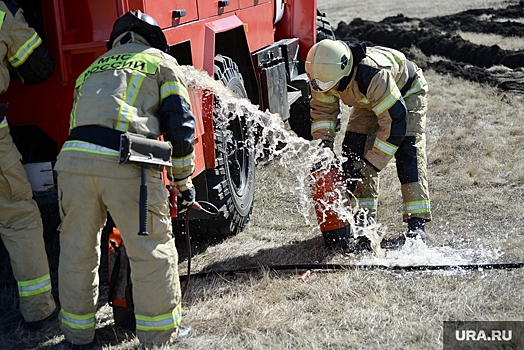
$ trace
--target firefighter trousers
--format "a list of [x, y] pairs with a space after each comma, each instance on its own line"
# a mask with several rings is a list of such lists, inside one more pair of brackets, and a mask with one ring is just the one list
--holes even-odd
[[56, 306], [51, 293], [52, 286], [49, 271], [48, 259], [45, 249], [43, 234], [43, 227], [39, 209], [33, 198], [31, 186], [21, 162], [21, 156], [13, 142], [6, 125], [0, 131], [0, 235], [9, 254], [12, 270], [18, 286], [21, 314], [26, 322], [39, 321], [51, 315]]
[[[413, 217], [431, 221], [431, 216], [427, 169], [426, 144], [425, 126], [427, 106], [426, 91], [423, 90], [405, 99], [408, 112], [407, 135], [395, 154], [397, 175], [400, 182], [403, 204], [402, 216], [404, 222]], [[379, 127], [376, 116], [370, 111], [353, 107], [342, 146], [342, 154], [351, 161], [362, 159], [367, 151], [373, 147], [374, 140]], [[378, 205], [379, 187], [379, 173], [368, 166], [362, 182], [357, 184], [351, 206], [368, 210], [369, 215], [376, 218]]]
[[[133, 178], [113, 178], [78, 174], [62, 171], [58, 171], [59, 200], [62, 220], [60, 241], [61, 247], [59, 270], [59, 292], [61, 304], [61, 328], [67, 340], [75, 344], [88, 344], [94, 340], [96, 321], [95, 317], [98, 297], [101, 232], [109, 212], [122, 236], [129, 259], [133, 289], [133, 297], [137, 336], [142, 344], [148, 345], [165, 343], [176, 336], [181, 320], [181, 292], [178, 271], [178, 257], [172, 234], [172, 230], [167, 193], [157, 171], [147, 170], [148, 208], [147, 222], [149, 236], [139, 236], [139, 204], [140, 176]], [[132, 165], [122, 165], [126, 167], [135, 167]]]

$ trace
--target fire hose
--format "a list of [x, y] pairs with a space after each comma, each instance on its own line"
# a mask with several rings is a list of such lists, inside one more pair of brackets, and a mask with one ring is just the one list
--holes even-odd
[[[357, 270], [379, 270], [402, 271], [446, 271], [444, 270], [460, 271], [507, 270], [520, 268], [524, 267], [524, 262], [512, 263], [492, 263], [470, 264], [448, 265], [391, 265], [369, 264], [335, 264], [333, 263], [323, 264], [317, 262], [313, 263], [303, 263], [275, 265], [263, 265], [227, 270], [213, 270], [196, 273], [191, 275], [191, 277], [198, 278], [203, 278], [215, 275], [234, 275], [240, 273], [247, 273], [259, 271], [262, 269], [277, 271], [286, 270], [305, 270], [299, 278], [299, 280], [306, 281], [314, 270], [336, 271]], [[181, 279], [184, 278], [188, 279], [188, 276], [180, 276]]]

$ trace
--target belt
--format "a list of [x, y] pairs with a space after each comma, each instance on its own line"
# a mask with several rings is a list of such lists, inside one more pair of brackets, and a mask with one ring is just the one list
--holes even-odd
[[120, 136], [123, 132], [111, 128], [94, 125], [88, 125], [86, 126], [80, 126], [72, 129], [68, 140], [75, 140], [87, 142], [101, 146], [118, 151], [120, 150]]
[[402, 88], [400, 91], [401, 95], [401, 96], [405, 96], [408, 91], [411, 87], [416, 77], [415, 73], [415, 69], [414, 65], [411, 61], [407, 60], [406, 59], [406, 63], [408, 71], [408, 79], [406, 83]]

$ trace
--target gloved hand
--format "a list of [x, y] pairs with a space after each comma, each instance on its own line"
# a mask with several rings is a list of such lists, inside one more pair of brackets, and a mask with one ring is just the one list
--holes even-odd
[[174, 185], [178, 188], [180, 192], [179, 199], [182, 199], [177, 203], [178, 207], [178, 215], [186, 212], [188, 208], [192, 207], [195, 202], [196, 191], [192, 183], [191, 177], [186, 178], [178, 181], [174, 181]]

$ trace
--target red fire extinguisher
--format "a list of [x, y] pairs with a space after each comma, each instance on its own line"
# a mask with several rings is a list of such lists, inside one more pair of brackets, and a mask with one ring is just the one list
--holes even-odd
[[[341, 232], [350, 232], [350, 224], [347, 211], [345, 215], [339, 215], [345, 210], [351, 210], [350, 201], [347, 195], [346, 179], [339, 168], [332, 165], [329, 169], [319, 169], [311, 173], [312, 180], [311, 184], [318, 223], [328, 245], [336, 242], [328, 242], [328, 239], [338, 241], [341, 236], [345, 236], [349, 239], [346, 234]], [[333, 238], [330, 237], [334, 234]]]

